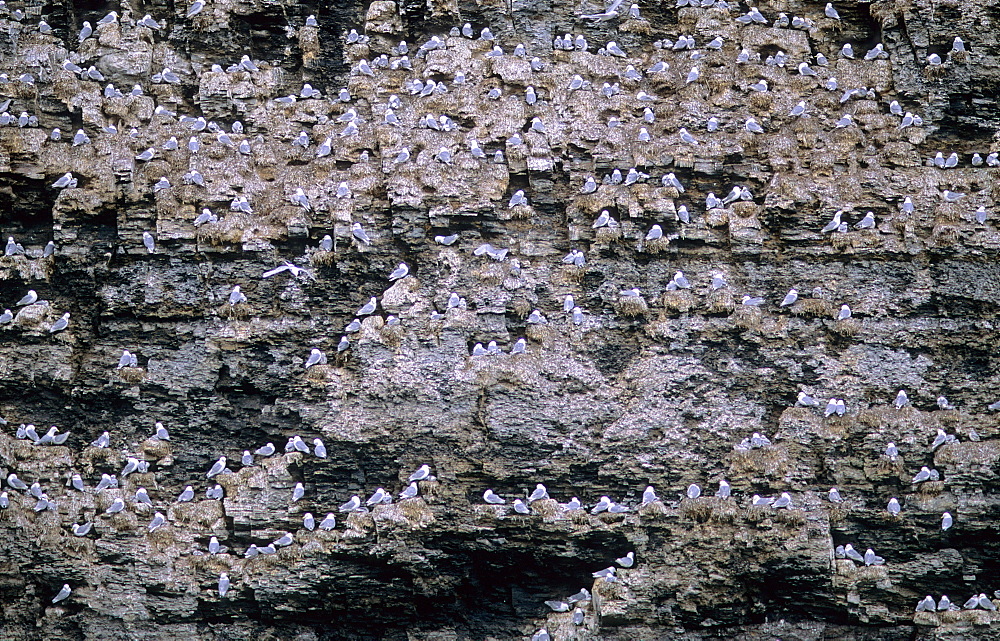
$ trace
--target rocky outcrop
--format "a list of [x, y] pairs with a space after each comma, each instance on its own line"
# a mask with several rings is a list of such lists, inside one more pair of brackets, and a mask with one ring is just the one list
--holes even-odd
[[[13, 639], [524, 639], [544, 628], [553, 639], [1000, 639], [1000, 615], [985, 608], [914, 612], [926, 594], [956, 602], [999, 590], [997, 532], [996, 312], [997, 90], [996, 2], [837, 2], [838, 20], [816, 3], [763, 2], [761, 25], [743, 7], [643, 6], [603, 22], [579, 18], [604, 8], [563, 3], [307, 3], [212, 0], [198, 12], [182, 4], [8, 3], [0, 23], [6, 126], [0, 127], [0, 221], [15, 245], [0, 260], [0, 292], [12, 318], [0, 320], [0, 468], [46, 495], [4, 483], [0, 636]], [[397, 497], [421, 464], [431, 468], [414, 496], [354, 512], [337, 511], [356, 494], [363, 502], [380, 487]], [[17, 430], [27, 424], [71, 433], [65, 444], [38, 444]], [[631, 550], [636, 562], [611, 581], [592, 576]], [[885, 558], [869, 566], [836, 553], [847, 544]], [[566, 32], [586, 36], [587, 50], [552, 48]], [[554, 613], [545, 600], [565, 601], [584, 587], [590, 595]], [[830, 397], [844, 400], [846, 413], [823, 416]], [[789, 508], [752, 504], [786, 492]], [[818, 408], [795, 404], [799, 391], [822, 399]], [[603, 497], [627, 510], [591, 512]], [[116, 475], [119, 486], [96, 491], [102, 475]], [[293, 542], [251, 557], [289, 532]], [[271, 441], [278, 452], [240, 460]], [[538, 482], [551, 497], [526, 503]], [[940, 479], [911, 483], [922, 466]], [[64, 583], [73, 589], [67, 600], [50, 603]], [[284, 450], [294, 435], [311, 451]], [[227, 472], [205, 477], [221, 455]], [[838, 211], [841, 230], [821, 232]], [[16, 305], [30, 288], [40, 301]], [[123, 348], [137, 359], [117, 368]], [[956, 438], [932, 447], [939, 430]], [[626, 56], [604, 55], [613, 40]], [[409, 275], [387, 279], [402, 261]], [[507, 503], [486, 504], [487, 488]], [[247, 300], [229, 303], [236, 284]], [[152, 436], [160, 420], [170, 440]], [[778, 305], [792, 287], [798, 302]], [[110, 447], [91, 444], [107, 430]], [[212, 536], [228, 550], [209, 553]], [[306, 82], [323, 96], [302, 97]], [[357, 314], [375, 296], [375, 313]], [[724, 479], [732, 496], [714, 496]], [[693, 49], [673, 47], [690, 34]], [[910, 404], [893, 406], [901, 388]]]

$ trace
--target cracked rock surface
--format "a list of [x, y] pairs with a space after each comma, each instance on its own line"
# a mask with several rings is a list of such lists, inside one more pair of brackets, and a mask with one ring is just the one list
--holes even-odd
[[[0, 383], [0, 471], [8, 504], [0, 509], [0, 638], [21, 640], [330, 639], [425, 641], [535, 639], [576, 640], [1000, 640], [1000, 615], [986, 605], [1000, 587], [1000, 431], [996, 413], [1000, 150], [998, 0], [841, 0], [834, 20], [819, 1], [770, 0], [756, 4], [767, 24], [738, 22], [751, 8], [656, 3], [602, 22], [580, 18], [605, 10], [599, 3], [539, 2], [208, 0], [197, 13], [188, 2], [10, 0], [0, 13], [0, 231], [11, 238], [0, 267]], [[948, 595], [959, 610], [914, 611], [926, 595]], [[610, 581], [592, 576], [632, 550], [636, 561]], [[847, 544], [885, 559], [870, 566], [837, 553]], [[422, 464], [431, 467], [412, 498], [396, 499]], [[586, 50], [552, 47], [566, 33], [587, 38]], [[27, 425], [41, 437], [55, 425], [66, 443], [33, 443]], [[544, 601], [565, 601], [585, 587], [589, 596], [555, 613]], [[824, 416], [830, 398], [843, 399], [847, 412]], [[955, 168], [934, 165], [937, 153], [958, 155]], [[753, 504], [788, 493], [789, 508]], [[364, 506], [379, 487], [394, 501]], [[795, 404], [800, 391], [817, 398], [817, 407]], [[115, 476], [119, 486], [96, 490], [102, 475]], [[939, 479], [911, 483], [923, 466]], [[269, 442], [278, 451], [241, 461]], [[539, 482], [551, 498], [527, 501]], [[693, 49], [673, 47], [681, 35], [694, 37]], [[820, 231], [840, 211], [841, 230]], [[226, 472], [205, 476], [222, 455]], [[309, 451], [285, 450], [296, 435]], [[338, 511], [356, 495], [362, 509]], [[125, 349], [137, 362], [116, 368]], [[743, 447], [758, 432], [769, 444]], [[604, 55], [613, 40], [626, 56]], [[594, 513], [604, 496], [616, 509]], [[236, 284], [247, 301], [229, 303]], [[506, 502], [487, 505], [487, 488]], [[228, 550], [209, 553], [212, 536]], [[72, 594], [52, 604], [63, 583]], [[792, 287], [799, 300], [778, 305]], [[374, 314], [357, 313], [374, 296]], [[981, 593], [983, 606], [960, 608]], [[39, 301], [16, 304], [31, 289]], [[322, 96], [302, 97], [306, 82]], [[724, 479], [732, 496], [715, 496]], [[387, 278], [403, 262], [407, 276]]]

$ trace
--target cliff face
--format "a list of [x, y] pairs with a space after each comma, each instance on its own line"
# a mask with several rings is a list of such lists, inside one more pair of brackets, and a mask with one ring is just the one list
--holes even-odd
[[[827, 18], [820, 3], [768, 2], [757, 5], [767, 24], [738, 22], [748, 8], [645, 6], [603, 22], [579, 18], [604, 7], [565, 2], [345, 4], [209, 1], [199, 13], [184, 3], [9, 2], [0, 23], [1, 95], [14, 122], [0, 128], [0, 227], [25, 249], [0, 258], [0, 294], [15, 317], [0, 326], [0, 472], [39, 486], [53, 506], [6, 482], [9, 507], [0, 510], [0, 637], [14, 639], [521, 639], [544, 627], [553, 639], [1000, 639], [1000, 616], [988, 609], [914, 613], [925, 594], [956, 601], [1000, 589], [998, 443], [995, 302], [1000, 294], [996, 224], [1000, 5], [995, 1], [837, 3], [840, 19]], [[396, 496], [425, 463], [432, 476], [417, 483], [419, 496], [348, 514], [337, 506], [382, 487]], [[36, 444], [15, 434], [20, 423], [72, 433], [64, 445]], [[610, 582], [591, 576], [631, 550], [636, 562]], [[324, 442], [328, 457], [284, 449], [295, 435]], [[847, 544], [885, 557], [870, 567], [834, 553]], [[593, 595], [556, 614], [543, 601], [565, 600], [584, 587]], [[585, 35], [587, 50], [553, 50], [554, 37]], [[332, 530], [304, 528], [306, 514], [338, 516]], [[271, 555], [244, 556], [287, 533], [294, 539]], [[270, 443], [279, 451], [243, 466], [240, 454]], [[784, 494], [792, 507], [753, 506], [751, 497]], [[344, 329], [372, 296], [378, 307], [352, 332]], [[446, 92], [414, 93], [413, 78], [441, 83]], [[709, 191], [722, 200], [737, 185], [746, 197], [707, 208]], [[551, 496], [514, 511], [540, 482]], [[774, 26], [780, 12], [810, 21], [800, 28]], [[649, 176], [615, 183], [604, 176], [631, 168]], [[603, 495], [628, 511], [591, 514]], [[929, 163], [938, 151], [959, 156], [954, 169]], [[845, 399], [845, 414], [823, 417], [830, 397]], [[286, 260], [308, 271], [263, 277]], [[821, 398], [819, 408], [795, 406], [800, 390]], [[910, 483], [922, 466], [937, 470], [940, 480]], [[95, 491], [102, 474], [117, 476], [120, 487]], [[838, 210], [847, 229], [820, 232]], [[227, 472], [205, 478], [219, 456], [228, 457]], [[406, 39], [411, 71], [391, 49]], [[138, 357], [135, 366], [117, 367], [123, 348]], [[694, 49], [672, 48], [682, 34], [694, 36]], [[394, 282], [386, 278], [403, 261], [410, 274]], [[322, 98], [301, 98], [303, 82], [322, 92]], [[740, 447], [756, 431], [771, 444]], [[501, 354], [470, 355], [494, 340]], [[584, 265], [563, 261], [573, 249], [584, 252]], [[939, 429], [958, 438], [931, 448]], [[156, 420], [168, 428], [170, 439], [152, 437]], [[448, 32], [468, 21], [476, 38]], [[94, 523], [89, 535], [74, 536], [73, 524]], [[594, 227], [604, 209], [618, 225]], [[304, 367], [314, 347], [327, 362]], [[31, 288], [41, 302], [14, 305]], [[613, 40], [627, 57], [602, 55]], [[123, 475], [130, 458], [149, 468]], [[725, 478], [733, 496], [712, 496]], [[487, 487], [507, 503], [486, 505]], [[229, 552], [209, 554], [213, 535]], [[799, 302], [778, 306], [793, 286]], [[641, 505], [648, 484], [660, 499]], [[71, 597], [50, 603], [65, 582]], [[205, 207], [217, 220], [194, 224]], [[90, 445], [105, 430], [111, 447]], [[234, 284], [247, 300], [229, 304]], [[52, 186], [67, 171], [76, 184]], [[903, 127], [906, 111], [924, 124]], [[137, 24], [149, 12], [160, 28]], [[68, 328], [49, 331], [69, 311]], [[218, 482], [225, 498], [205, 498]], [[301, 187], [310, 207], [291, 200]], [[892, 406], [902, 388], [910, 405]], [[196, 499], [176, 500], [188, 484]], [[157, 511], [167, 523], [148, 531]], [[567, 294], [581, 311], [563, 311]], [[126, 508], [104, 515], [117, 497]], [[875, 225], [856, 228], [870, 210]], [[219, 597], [223, 571], [232, 587]], [[528, 202], [508, 206], [520, 189]]]

